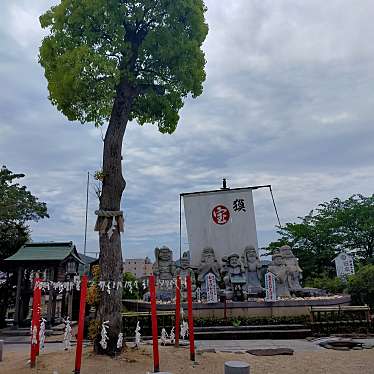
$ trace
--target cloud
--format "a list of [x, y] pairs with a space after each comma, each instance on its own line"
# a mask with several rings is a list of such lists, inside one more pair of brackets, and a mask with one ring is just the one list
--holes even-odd
[[[374, 51], [370, 38], [374, 33], [374, 4], [370, 1], [333, 0], [329, 1], [263, 0], [224, 2], [207, 0], [210, 33], [204, 46], [207, 60], [207, 79], [202, 97], [187, 100], [176, 133], [170, 136], [160, 134], [155, 126], [129, 123], [123, 148], [125, 176], [127, 183], [122, 205], [127, 219], [123, 245], [125, 257], [153, 256], [154, 246], [166, 244], [179, 252], [179, 193], [218, 188], [222, 177], [228, 177], [230, 187], [272, 184], [282, 223], [296, 220], [322, 202], [337, 197], [345, 198], [354, 193], [372, 194], [374, 178], [372, 139], [374, 135], [373, 119]], [[47, 202], [51, 215], [50, 219], [32, 225], [34, 240], [72, 240], [83, 250], [85, 206], [85, 186], [87, 173], [100, 169], [102, 146], [100, 129], [69, 122], [51, 106], [42, 69], [37, 63], [38, 47], [43, 34], [38, 25], [38, 16], [55, 2], [44, 0], [25, 1], [15, 0], [4, 5], [0, 25], [0, 77], [3, 84], [0, 93], [0, 161], [15, 171], [27, 174], [25, 182], [40, 199]], [[268, 190], [256, 190], [254, 194], [260, 246], [275, 238], [276, 217]], [[93, 232], [97, 202], [91, 180], [89, 213], [88, 250], [98, 251], [97, 234]], [[183, 249], [187, 248], [187, 240], [183, 229]]]

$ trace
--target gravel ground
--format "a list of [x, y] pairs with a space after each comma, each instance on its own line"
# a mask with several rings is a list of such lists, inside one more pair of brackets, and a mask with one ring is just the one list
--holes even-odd
[[[196, 363], [189, 362], [189, 351], [185, 348], [176, 349], [172, 347], [160, 347], [160, 362], [161, 370], [170, 372], [174, 374], [205, 374], [209, 373], [224, 374], [224, 361], [237, 360], [248, 362], [251, 367], [251, 374], [357, 374], [374, 374], [374, 350], [350, 351], [336, 351], [323, 349], [315, 351], [296, 351], [293, 356], [281, 356], [263, 357], [253, 356], [249, 354], [227, 353], [220, 352], [216, 353], [208, 353], [197, 354]], [[81, 374], [110, 374], [114, 373], [139, 374], [145, 374], [152, 371], [152, 346], [145, 346], [138, 351], [130, 349], [122, 355], [114, 359], [94, 355], [91, 348], [86, 348], [84, 354]], [[46, 373], [51, 374], [55, 371], [59, 374], [70, 374], [74, 368], [74, 350], [70, 352], [61, 352], [41, 353], [37, 363], [37, 368], [33, 370], [29, 369], [27, 362], [29, 353], [23, 352], [12, 352], [7, 347], [4, 362], [0, 363], [0, 374], [7, 374]]]

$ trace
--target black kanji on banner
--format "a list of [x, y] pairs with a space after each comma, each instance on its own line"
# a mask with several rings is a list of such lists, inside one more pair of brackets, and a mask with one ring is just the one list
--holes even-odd
[[235, 199], [233, 203], [233, 209], [235, 212], [239, 212], [241, 211], [246, 212], [245, 203], [244, 204], [244, 199]]

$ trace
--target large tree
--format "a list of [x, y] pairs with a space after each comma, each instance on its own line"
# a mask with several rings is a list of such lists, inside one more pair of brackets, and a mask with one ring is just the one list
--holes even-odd
[[344, 250], [353, 254], [358, 261], [366, 263], [373, 257], [374, 245], [374, 195], [367, 197], [360, 195], [354, 195], [345, 200], [336, 198], [328, 202], [323, 203], [304, 217], [300, 217], [301, 222], [287, 224], [279, 230], [280, 239], [270, 244], [269, 249], [271, 250], [283, 244], [288, 244], [292, 246], [295, 253], [299, 258], [301, 266], [304, 270], [305, 278], [310, 279], [323, 276], [335, 276], [335, 267], [332, 261], [336, 254]]
[[24, 174], [15, 174], [4, 166], [0, 170], [0, 269], [7, 273], [0, 282], [0, 328], [4, 325], [5, 321], [4, 319], [10, 298], [13, 286], [15, 282], [15, 277], [9, 274], [7, 267], [2, 260], [14, 254], [29, 238], [30, 230], [27, 223], [30, 221], [38, 221], [39, 219], [48, 217], [47, 208], [46, 204], [40, 201], [27, 190], [25, 186], [22, 186], [16, 181], [24, 177]]
[[[202, 92], [202, 84], [205, 79], [205, 60], [202, 46], [208, 31], [204, 16], [206, 10], [203, 0], [62, 0], [59, 4], [53, 7], [40, 17], [42, 27], [49, 30], [49, 35], [44, 38], [40, 51], [40, 62], [45, 70], [51, 102], [70, 120], [85, 123], [93, 123], [98, 126], [108, 123], [104, 141], [102, 172], [102, 187], [97, 225], [99, 233], [101, 279], [118, 282], [122, 279], [122, 255], [120, 238], [122, 229], [121, 198], [126, 184], [122, 174], [122, 143], [128, 121], [136, 120], [140, 125], [147, 123], [156, 124], [162, 133], [173, 133], [179, 120], [179, 112], [187, 95], [197, 98]], [[111, 354], [115, 353], [117, 336], [121, 329], [121, 290], [109, 294], [103, 292], [98, 313], [101, 321], [110, 320], [109, 343], [105, 353]], [[96, 344], [96, 350], [101, 351], [100, 347]]]

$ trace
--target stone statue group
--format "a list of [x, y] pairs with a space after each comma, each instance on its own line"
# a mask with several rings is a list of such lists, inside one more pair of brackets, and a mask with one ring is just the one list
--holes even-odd
[[[172, 281], [178, 275], [183, 278], [190, 274], [192, 281], [194, 294], [209, 302], [216, 302], [218, 297], [223, 297], [229, 300], [246, 300], [250, 298], [262, 297], [265, 293], [261, 282], [264, 276], [264, 269], [259, 258], [257, 251], [253, 246], [247, 246], [240, 254], [236, 253], [223, 257], [219, 263], [213, 248], [206, 248], [202, 250], [200, 263], [198, 267], [193, 267], [190, 263], [188, 253], [184, 253], [178, 265], [173, 261], [172, 251], [168, 247], [155, 248], [155, 262], [153, 268], [153, 272], [159, 284], [163, 284], [168, 281]], [[279, 298], [287, 298], [302, 290], [300, 282], [302, 278], [302, 271], [295, 256], [289, 246], [282, 246], [274, 251], [272, 255], [272, 261], [266, 270], [274, 274], [276, 282], [276, 293]], [[160, 299], [168, 300], [172, 298], [170, 291], [160, 289], [158, 295]]]

